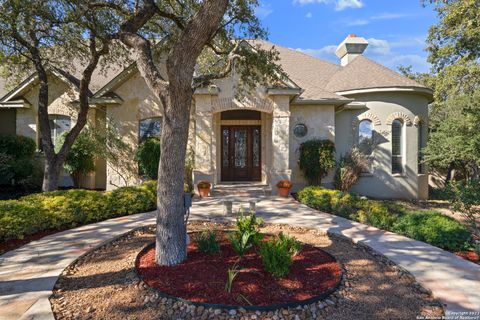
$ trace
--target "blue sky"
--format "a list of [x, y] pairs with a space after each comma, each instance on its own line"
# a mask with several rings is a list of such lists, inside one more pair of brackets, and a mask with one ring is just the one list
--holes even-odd
[[269, 40], [279, 45], [300, 50], [308, 54], [333, 62], [339, 63], [334, 53], [336, 47], [350, 32], [365, 38], [370, 42], [364, 55], [394, 70], [400, 65], [412, 65], [414, 71], [423, 72], [429, 70], [429, 65], [426, 60], [427, 54], [424, 49], [429, 27], [437, 21], [435, 12], [431, 6], [422, 7], [420, 0], [274, 0], [261, 0], [256, 12], [269, 32]]

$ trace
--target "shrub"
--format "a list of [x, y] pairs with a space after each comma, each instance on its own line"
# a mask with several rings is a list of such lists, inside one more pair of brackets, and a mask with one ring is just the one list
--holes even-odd
[[9, 184], [13, 180], [15, 184], [30, 177], [34, 172], [35, 168], [34, 164], [35, 164], [34, 158], [35, 154], [36, 144], [34, 140], [28, 137], [6, 134], [8, 135], [0, 135], [0, 183]]
[[145, 188], [131, 187], [123, 187], [111, 191], [108, 197], [108, 204], [109, 210], [113, 212], [115, 215], [130, 214], [154, 210], [156, 207], [156, 198], [149, 190]]
[[105, 192], [76, 189], [33, 194], [21, 198], [17, 200], [0, 201], [0, 242], [12, 239], [20, 239], [26, 236], [42, 230], [55, 230], [69, 228], [122, 215], [148, 211], [155, 209], [156, 205], [156, 196], [149, 189], [151, 184], [135, 187], [120, 188], [110, 192]]
[[335, 147], [333, 142], [329, 140], [322, 140], [315, 139], [304, 142], [300, 146], [300, 153], [299, 166], [309, 184], [314, 185], [321, 185], [321, 179], [327, 175], [330, 169], [334, 168], [335, 164]]
[[160, 154], [160, 139], [157, 137], [149, 137], [140, 144], [136, 152], [135, 157], [141, 171], [148, 179], [158, 179], [158, 173]]
[[302, 249], [302, 245], [295, 237], [287, 235], [282, 232], [278, 235], [278, 241], [283, 244], [292, 255], [292, 256], [296, 256]]
[[[468, 230], [459, 222], [438, 212], [425, 210], [413, 212], [409, 211], [397, 204], [384, 201], [376, 201], [359, 198], [358, 196], [336, 190], [330, 190], [319, 187], [310, 186], [305, 188], [298, 193], [298, 200], [302, 203], [315, 209], [334, 214], [350, 219], [366, 223], [381, 229], [388, 230], [407, 236], [414, 239], [426, 242], [438, 247], [453, 251], [458, 251], [462, 250], [472, 242], [471, 236]], [[472, 193], [477, 193], [475, 189]]]
[[216, 239], [218, 234], [214, 231], [208, 230], [209, 231], [205, 231], [197, 233], [196, 233], [194, 237], [194, 241], [196, 242], [198, 247], [198, 251], [204, 253], [210, 253], [208, 254], [220, 252], [220, 246]]
[[240, 210], [237, 214], [236, 223], [237, 233], [241, 235], [247, 232], [251, 235], [250, 239], [251, 239], [253, 243], [258, 244], [259, 241], [261, 241], [262, 237], [259, 230], [263, 223], [263, 219], [256, 217], [255, 212], [251, 212], [245, 216], [244, 211]]
[[399, 217], [393, 227], [393, 231], [417, 240], [426, 242], [441, 248], [452, 251], [461, 251], [466, 249], [471, 241], [471, 235], [467, 229], [459, 222], [452, 218], [446, 216], [434, 211], [419, 211], [415, 212], [409, 212]]
[[[97, 148], [97, 144], [93, 132], [86, 128], [80, 132], [68, 153], [64, 163], [64, 168], [72, 177], [75, 187], [79, 187], [81, 177], [95, 170], [95, 160]], [[64, 143], [67, 132], [59, 136], [55, 144], [56, 153], [60, 150]]]
[[247, 252], [252, 248], [253, 244], [252, 236], [254, 236], [249, 232], [247, 231], [243, 233], [234, 232], [236, 233], [231, 233], [228, 237], [235, 252], [239, 255], [240, 259], [242, 259]]
[[[451, 196], [450, 200], [453, 206], [454, 210], [460, 212], [460, 214], [464, 216], [470, 227], [478, 239], [480, 239], [480, 230], [479, 226], [480, 214], [480, 180], [471, 180], [464, 182], [454, 182], [449, 185], [449, 193]], [[477, 251], [480, 251], [480, 247], [477, 243]]]
[[357, 183], [360, 178], [362, 173], [368, 170], [369, 166], [369, 159], [361, 152], [355, 147], [352, 151], [341, 157], [340, 161], [337, 167], [334, 179], [334, 185], [336, 189], [343, 191], [347, 191]]
[[289, 247], [289, 242], [281, 239], [277, 237], [266, 242], [263, 242], [260, 246], [260, 252], [264, 269], [275, 277], [280, 278], [285, 277], [289, 272], [290, 267], [293, 262], [293, 248]]

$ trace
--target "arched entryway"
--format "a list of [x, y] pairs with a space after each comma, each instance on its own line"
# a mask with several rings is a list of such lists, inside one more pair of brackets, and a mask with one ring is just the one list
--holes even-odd
[[221, 181], [262, 181], [262, 119], [261, 112], [253, 110], [230, 110], [221, 112], [220, 117], [221, 124], [220, 131], [220, 173]]

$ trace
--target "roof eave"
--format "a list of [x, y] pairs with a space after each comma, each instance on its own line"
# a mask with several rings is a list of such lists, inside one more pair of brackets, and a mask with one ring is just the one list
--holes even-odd
[[353, 101], [352, 99], [297, 99], [291, 102], [292, 105], [330, 105], [339, 106], [347, 104]]
[[425, 96], [429, 98], [429, 102], [433, 102], [433, 90], [429, 88], [424, 87], [406, 86], [393, 86], [389, 87], [381, 87], [363, 88], [347, 90], [337, 91], [334, 93], [344, 96], [359, 94], [367, 93], [382, 92], [406, 92], [417, 93]]

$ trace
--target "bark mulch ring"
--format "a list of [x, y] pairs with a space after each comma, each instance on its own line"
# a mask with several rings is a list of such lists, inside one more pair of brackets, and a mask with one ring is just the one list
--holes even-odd
[[[83, 256], [64, 270], [56, 284], [50, 301], [56, 319], [204, 319], [262, 319], [266, 320], [295, 319], [413, 319], [419, 317], [441, 317], [444, 313], [442, 305], [432, 297], [429, 291], [420, 286], [411, 275], [392, 263], [384, 257], [363, 246], [356, 245], [347, 239], [325, 234], [316, 230], [280, 225], [266, 225], [260, 232], [267, 234], [275, 234], [281, 231], [295, 237], [304, 244], [305, 251], [321, 249], [335, 258], [342, 269], [341, 282], [338, 288], [329, 296], [322, 300], [305, 305], [291, 308], [284, 307], [273, 310], [253, 310], [206, 307], [163, 296], [138, 277], [136, 262], [140, 252], [154, 240], [155, 235], [153, 227], [136, 230]], [[293, 291], [304, 285], [312, 290], [318, 287], [318, 292], [324, 292], [330, 285], [317, 281], [324, 278], [311, 279], [311, 283], [302, 283], [290, 282], [297, 271], [292, 267], [290, 276], [285, 280], [274, 280], [268, 287], [278, 286], [279, 290], [288, 291], [280, 284], [285, 283], [286, 288], [293, 285]], [[264, 297], [251, 294], [247, 285], [244, 289], [240, 284], [254, 276], [252, 272], [246, 271], [235, 279], [232, 292], [236, 290], [245, 290], [247, 298], [256, 298], [255, 303], [269, 303], [280, 294], [276, 291], [266, 292]], [[189, 233], [204, 230], [231, 230], [231, 224], [195, 221], [188, 224]], [[191, 270], [190, 274], [196, 281], [203, 279], [206, 283], [211, 276], [210, 269], [197, 269], [188, 259], [186, 263]], [[198, 283], [193, 281], [191, 291], [185, 290], [186, 298], [207, 296], [201, 292], [207, 287], [193, 287]], [[226, 277], [225, 273], [218, 284], [212, 284], [212, 288], [224, 288]], [[160, 274], [161, 281], [172, 281], [171, 275]], [[231, 256], [227, 247], [223, 247], [221, 256]], [[328, 259], [323, 262], [327, 265], [332, 262], [319, 250], [318, 255]], [[259, 267], [252, 259], [251, 269]], [[335, 279], [336, 273], [327, 268]], [[219, 266], [212, 257], [212, 265]], [[230, 303], [235, 302], [230, 300], [217, 300]], [[267, 276], [260, 273], [254, 277]], [[301, 299], [305, 296], [299, 295], [296, 299]], [[173, 288], [180, 287], [176, 283]], [[311, 290], [308, 295], [315, 294]]]
[[[341, 280], [342, 270], [333, 257], [322, 250], [313, 246], [304, 244], [301, 252], [294, 257], [289, 273], [285, 278], [277, 279], [263, 270], [261, 257], [254, 248], [248, 252], [240, 262], [236, 253], [227, 239], [227, 233], [218, 233], [217, 236], [221, 249], [219, 253], [209, 254], [199, 252], [193, 240], [188, 247], [187, 260], [177, 266], [171, 267], [158, 266], [155, 262], [155, 248], [153, 244], [141, 252], [137, 260], [137, 269], [141, 277], [147, 284], [165, 294], [198, 303], [203, 303], [238, 306], [245, 305], [264, 306], [284, 304], [298, 305], [300, 301], [325, 298], [334, 290]], [[225, 289], [225, 285], [228, 269], [233, 267], [237, 262], [240, 270], [234, 280], [230, 294]]]

